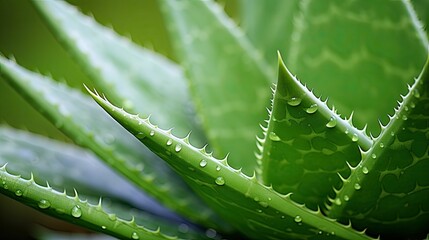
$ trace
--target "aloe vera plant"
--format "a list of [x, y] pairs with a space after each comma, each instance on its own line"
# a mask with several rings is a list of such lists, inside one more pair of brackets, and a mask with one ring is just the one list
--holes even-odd
[[[383, 238], [421, 239], [429, 237], [429, 104], [428, 41], [410, 1], [241, 1], [241, 26], [236, 25], [215, 2], [159, 0], [178, 59], [176, 63], [151, 50], [145, 49], [118, 35], [63, 1], [33, 1], [34, 6], [53, 34], [92, 81], [86, 84], [86, 93], [24, 68], [4, 57], [0, 57], [0, 76], [76, 144], [67, 144], [6, 126], [0, 127], [0, 192], [5, 195], [47, 214], [101, 233], [124, 239], [362, 239]], [[45, 238], [58, 236], [47, 232]]]

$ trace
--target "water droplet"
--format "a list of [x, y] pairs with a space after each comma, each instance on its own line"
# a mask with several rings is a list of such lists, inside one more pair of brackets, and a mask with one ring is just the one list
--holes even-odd
[[259, 203], [262, 207], [267, 208], [268, 207], [268, 203], [263, 201], [260, 201]]
[[146, 137], [144, 133], [140, 132], [135, 135], [138, 139], [144, 139]]
[[166, 143], [167, 146], [171, 146], [173, 142], [172, 139], [168, 139], [168, 141]]
[[73, 207], [71, 211], [71, 215], [76, 218], [80, 218], [82, 215], [82, 211], [79, 205], [77, 205]]
[[50, 207], [51, 206], [50, 202], [44, 199], [40, 200], [38, 203], [38, 207], [42, 209], [46, 209]]
[[384, 148], [384, 143], [380, 143], [379, 146], [380, 148]]
[[326, 127], [331, 128], [335, 127], [337, 123], [337, 121], [335, 117], [331, 117], [329, 121], [326, 125]]
[[224, 185], [225, 183], [225, 181], [223, 177], [220, 176], [215, 179], [215, 183], [220, 186]]
[[200, 161], [199, 166], [203, 168], [207, 165], [207, 161], [203, 159], [203, 160]]
[[18, 190], [15, 191], [15, 195], [18, 196], [22, 196], [23, 194], [23, 192], [22, 191], [18, 189]]
[[108, 228], [107, 227], [103, 225], [100, 227], [104, 230]]
[[408, 119], [406, 115], [402, 115], [402, 120], [404, 120], [404, 121]]
[[155, 134], [154, 130], [151, 130], [150, 132], [150, 136], [154, 136]]
[[360, 190], [361, 188], [361, 187], [359, 183], [355, 183], [354, 186], [355, 191], [356, 190]]
[[393, 131], [389, 134], [392, 136], [395, 136], [395, 133]]
[[416, 98], [420, 98], [420, 94], [418, 90], [416, 88], [413, 92], [413, 94]]
[[348, 133], [349, 135], [349, 130], [347, 128], [344, 133], [347, 135]]
[[410, 111], [409, 110], [408, 106], [404, 106], [404, 110], [406, 111]]
[[258, 214], [259, 213], [260, 213], [264, 212], [260, 209], [257, 209]]
[[301, 103], [302, 99], [300, 98], [293, 97], [286, 102], [291, 106], [297, 106]]
[[319, 231], [318, 234], [321, 235], [324, 233], [321, 231]]
[[364, 167], [363, 166], [362, 171], [364, 174], [368, 174], [369, 171], [367, 167]]
[[217, 234], [216, 230], [209, 228], [211, 229], [207, 229], [205, 233], [208, 238], [215, 238]]
[[180, 152], [182, 148], [182, 145], [181, 144], [177, 144], [175, 147], [175, 151], [178, 152]]
[[302, 221], [302, 220], [301, 216], [297, 215], [294, 219], [295, 222], [297, 223], [301, 223]]
[[221, 169], [222, 168], [218, 165], [216, 168], [216, 171], [220, 171]]
[[318, 105], [315, 103], [313, 104], [308, 108], [305, 110], [308, 114], [312, 114], [316, 112], [318, 109]]
[[413, 102], [411, 102], [410, 105], [411, 108], [415, 108], [415, 103]]
[[353, 142], [357, 142], [359, 139], [358, 135], [355, 133], [354, 135], [353, 133], [352, 140]]
[[131, 236], [131, 238], [136, 240], [139, 239], [139, 235], [135, 232], [133, 232]]
[[279, 136], [277, 135], [275, 134], [277, 133], [271, 132], [269, 134], [269, 138], [273, 141], [280, 141], [281, 140]]
[[374, 152], [372, 155], [371, 153], [371, 157], [374, 159], [378, 157], [377, 156]]
[[346, 202], [350, 200], [349, 196], [347, 195], [344, 196], [344, 201], [346, 201]]

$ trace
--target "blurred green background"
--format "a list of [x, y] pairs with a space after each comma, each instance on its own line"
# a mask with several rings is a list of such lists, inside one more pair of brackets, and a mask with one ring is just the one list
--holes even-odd
[[[0, 0], [0, 53], [7, 57], [14, 56], [19, 64], [31, 70], [47, 75], [51, 75], [54, 79], [66, 81], [69, 85], [83, 90], [83, 83], [90, 81], [57, 42], [43, 23], [28, 0]], [[104, 25], [113, 27], [115, 31], [124, 36], [131, 37], [135, 43], [154, 50], [174, 60], [175, 59], [164, 24], [163, 19], [157, 4], [156, 0], [70, 0], [69, 2], [79, 8], [83, 13], [94, 16], [96, 20]], [[75, 231], [87, 232], [85, 230], [42, 214], [28, 207], [0, 195], [0, 238], [7, 237], [11, 239], [31, 239], [31, 233], [38, 225], [54, 227], [54, 230]], [[4, 80], [0, 78], [0, 123], [67, 142], [71, 142], [41, 115], [28, 104], [10, 87], [6, 84]], [[221, 1], [228, 13], [236, 16], [236, 1]]]

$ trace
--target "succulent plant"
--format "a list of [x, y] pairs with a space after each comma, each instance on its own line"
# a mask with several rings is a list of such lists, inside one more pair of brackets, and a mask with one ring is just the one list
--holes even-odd
[[[415, 239], [429, 237], [429, 123], [428, 40], [410, 1], [241, 1], [241, 26], [236, 25], [214, 1], [189, 1], [159, 0], [178, 59], [176, 63], [117, 34], [62, 1], [32, 1], [53, 34], [92, 81], [86, 83], [87, 93], [21, 67], [14, 61], [0, 56], [0, 74], [4, 80], [75, 143], [71, 145], [3, 125], [0, 129], [0, 192], [39, 211], [98, 232], [124, 239], [350, 239], [392, 238]], [[58, 236], [48, 232], [45, 238]]]

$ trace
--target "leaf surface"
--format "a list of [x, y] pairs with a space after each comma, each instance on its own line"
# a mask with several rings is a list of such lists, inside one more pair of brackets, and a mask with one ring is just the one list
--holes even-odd
[[334, 105], [343, 116], [347, 116], [354, 112], [355, 125], [361, 128], [368, 123], [368, 130], [376, 136], [380, 131], [378, 120], [380, 119], [385, 125], [388, 121], [387, 114], [392, 114], [398, 95], [406, 93], [406, 84], [412, 84], [412, 79], [419, 74], [420, 69], [424, 64], [428, 43], [422, 30], [417, 22], [415, 14], [408, 1], [351, 1], [321, 1], [310, 0], [302, 2], [301, 12], [295, 25], [294, 35], [286, 63], [297, 76], [320, 96], [328, 96], [330, 100], [330, 106]]
[[135, 115], [128, 114], [123, 110], [116, 107], [96, 94], [92, 93], [93, 98], [114, 118], [133, 134], [143, 136], [140, 140], [154, 152], [172, 166], [208, 204], [230, 223], [251, 239], [338, 239], [342, 238], [359, 239], [370, 239], [362, 233], [357, 232], [349, 226], [338, 224], [334, 220], [326, 218], [320, 211], [312, 211], [290, 199], [290, 195], [281, 195], [268, 186], [263, 185], [257, 181], [256, 176], [250, 177], [229, 166], [227, 159], [219, 160], [206, 152], [204, 148], [198, 149], [189, 144], [188, 137], [181, 139], [174, 136], [168, 131], [163, 130], [150, 123], [148, 119], [142, 119]]
[[288, 54], [289, 50], [294, 21], [299, 10], [300, 1], [296, 0], [290, 0], [286, 1], [282, 0], [272, 0], [268, 1], [252, 0], [239, 0], [241, 13], [240, 17], [243, 30], [248, 38], [259, 51], [261, 51], [268, 63], [273, 69], [277, 69], [277, 63], [276, 52], [279, 51], [284, 55]]
[[[159, 225], [153, 229], [148, 228], [138, 225], [134, 217], [129, 220], [125, 220], [118, 217], [113, 213], [109, 213], [105, 211], [102, 205], [101, 198], [98, 204], [93, 204], [79, 197], [75, 190], [75, 196], [69, 196], [64, 192], [59, 192], [53, 189], [49, 186], [42, 186], [36, 183], [33, 178], [25, 179], [17, 175], [13, 175], [7, 172], [5, 165], [0, 168], [0, 174], [1, 184], [0, 193], [4, 194], [28, 206], [47, 214], [66, 221], [75, 224], [122, 239], [151, 239], [155, 240], [176, 239], [180, 239], [176, 236], [171, 236], [164, 234]], [[160, 223], [161, 221], [147, 215], [145, 220], [149, 223]], [[172, 229], [165, 221], [162, 226]]]
[[327, 196], [334, 197], [335, 193], [333, 187], [342, 184], [338, 173], [347, 177], [350, 173], [349, 165], [355, 166], [359, 163], [360, 157], [359, 144], [366, 150], [372, 145], [372, 141], [364, 133], [351, 126], [350, 122], [341, 118], [334, 110], [329, 109], [325, 102], [316, 97], [290, 73], [279, 55], [279, 75], [273, 101], [273, 106], [264, 136], [260, 141], [261, 153], [259, 157], [262, 169], [262, 179], [266, 185], [272, 185], [274, 189], [283, 194], [292, 193], [292, 199], [314, 210], [324, 206]]
[[360, 164], [353, 169], [350, 177], [344, 179], [344, 182], [330, 208], [329, 216], [346, 221], [351, 220], [353, 225], [360, 229], [365, 228], [374, 233], [380, 233], [388, 238], [424, 238], [429, 230], [429, 159], [428, 155], [429, 145], [429, 75], [427, 62], [422, 72], [413, 85], [409, 87], [409, 92], [402, 99], [399, 105], [395, 110], [395, 114], [390, 117], [390, 122], [382, 128], [381, 134], [374, 141], [374, 145], [367, 151], [363, 152]]
[[212, 227], [216, 226], [217, 219], [213, 217], [213, 212], [203, 204], [187, 186], [180, 177], [176, 174], [164, 163], [157, 160], [157, 156], [143, 146], [132, 136], [102, 110], [87, 96], [78, 91], [29, 71], [10, 61], [0, 58], [0, 72], [5, 80], [32, 105], [41, 112], [63, 132], [81, 146], [90, 149], [104, 161], [131, 181], [169, 208], [198, 223]]
[[79, 188], [79, 192], [86, 195], [112, 197], [132, 205], [138, 208], [171, 218], [173, 214], [165, 209], [152, 199], [147, 196], [139, 189], [102, 163], [98, 158], [89, 152], [71, 145], [48, 139], [44, 137], [2, 126], [0, 129], [0, 166], [8, 164], [8, 172], [29, 179], [31, 172], [34, 176], [34, 180], [38, 182], [49, 182], [52, 187], [56, 189], [64, 189], [68, 191], [72, 191]]
[[127, 39], [118, 35], [113, 31], [97, 23], [92, 19], [82, 14], [64, 1], [39, 1], [35, 0], [34, 4], [54, 35], [92, 80], [97, 87], [112, 98], [116, 104], [123, 106], [125, 109], [132, 110], [144, 115], [153, 114], [156, 121], [163, 127], [175, 127], [174, 133], [185, 136], [191, 129], [195, 135], [195, 141], [200, 142], [203, 137], [199, 126], [195, 120], [192, 103], [190, 101], [185, 78], [180, 67], [159, 54], [138, 46]]
[[219, 157], [230, 153], [230, 163], [235, 167], [241, 167], [245, 173], [252, 174], [256, 165], [256, 159], [253, 154], [256, 150], [255, 139], [260, 121], [264, 119], [265, 109], [269, 102], [269, 84], [274, 79], [274, 75], [265, 64], [263, 57], [257, 54], [243, 34], [214, 2], [193, 0], [189, 1], [168, 1], [161, 1], [161, 5], [166, 17], [167, 23], [182, 65], [188, 75], [191, 93], [196, 104], [196, 109], [202, 121], [209, 142]]

